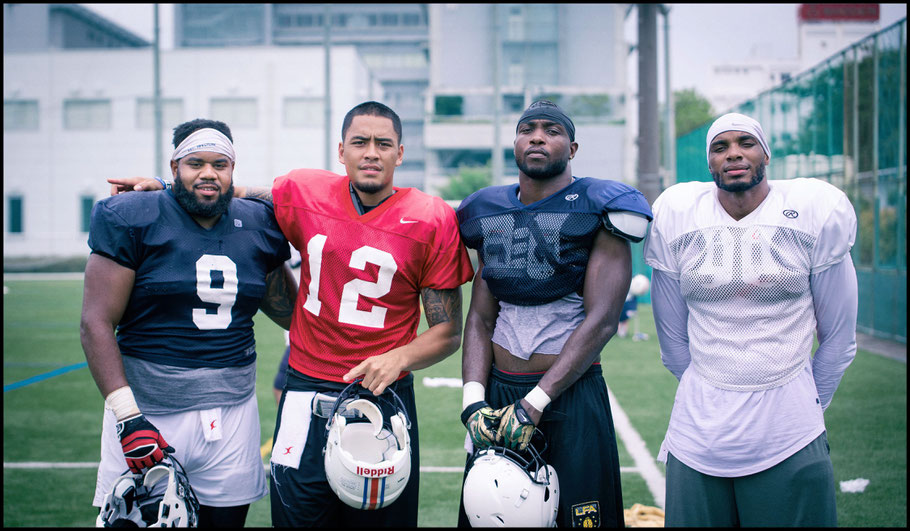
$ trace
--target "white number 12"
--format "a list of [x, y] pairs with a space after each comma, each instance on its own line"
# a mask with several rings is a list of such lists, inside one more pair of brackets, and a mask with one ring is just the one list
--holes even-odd
[[[368, 262], [379, 267], [376, 280], [372, 282], [359, 279], [350, 280], [343, 287], [338, 316], [339, 322], [373, 328], [383, 328], [387, 308], [376, 305], [367, 311], [357, 309], [358, 300], [361, 295], [379, 299], [390, 291], [393, 278], [398, 266], [390, 253], [368, 246], [363, 246], [353, 251], [348, 266], [354, 269], [364, 270]], [[303, 307], [314, 315], [319, 316], [322, 304], [318, 297], [321, 274], [322, 257], [327, 235], [317, 234], [307, 242], [308, 263], [311, 277], [307, 296]]]

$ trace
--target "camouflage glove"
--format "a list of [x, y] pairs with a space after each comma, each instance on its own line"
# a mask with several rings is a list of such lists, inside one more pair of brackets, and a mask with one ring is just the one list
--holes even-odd
[[499, 439], [497, 431], [500, 422], [499, 415], [484, 401], [479, 401], [468, 406], [461, 414], [461, 420], [467, 429], [472, 442], [476, 448], [480, 448], [498, 444]]
[[502, 441], [503, 446], [520, 452], [526, 449], [536, 428], [528, 413], [521, 405], [520, 400], [495, 412], [501, 417], [498, 434]]

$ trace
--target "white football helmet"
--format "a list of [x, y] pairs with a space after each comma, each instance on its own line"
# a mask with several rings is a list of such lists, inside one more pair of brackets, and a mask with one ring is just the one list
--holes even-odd
[[464, 508], [472, 527], [554, 527], [558, 510], [559, 496], [558, 478], [555, 469], [544, 462], [532, 445], [525, 454], [531, 456], [530, 461], [506, 447], [494, 446], [477, 449], [468, 464], [468, 471], [463, 488]]
[[[326, 427], [327, 441], [324, 450], [325, 473], [332, 490], [347, 505], [358, 509], [373, 510], [388, 506], [400, 496], [408, 482], [410, 474], [411, 452], [408, 429], [410, 425], [404, 405], [398, 396], [389, 387], [379, 398], [366, 391], [361, 398], [359, 381], [356, 381], [343, 390], [335, 402]], [[384, 419], [380, 407], [383, 403], [395, 413]], [[384, 398], [388, 392], [395, 400]]]
[[96, 521], [96, 527], [197, 527], [199, 503], [180, 463], [172, 456], [168, 456], [167, 460], [151, 468], [143, 474], [126, 473], [117, 479], [106, 496]]
[[634, 276], [631, 280], [630, 287], [630, 293], [636, 296], [641, 296], [645, 294], [649, 291], [650, 287], [650, 282], [647, 276], [639, 274]]

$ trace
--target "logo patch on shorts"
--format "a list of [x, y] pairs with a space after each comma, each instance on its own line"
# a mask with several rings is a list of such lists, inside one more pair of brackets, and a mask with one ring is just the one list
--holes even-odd
[[571, 507], [572, 523], [573, 527], [582, 527], [587, 528], [596, 527], [600, 527], [599, 514], [599, 502], [594, 501], [574, 505]]

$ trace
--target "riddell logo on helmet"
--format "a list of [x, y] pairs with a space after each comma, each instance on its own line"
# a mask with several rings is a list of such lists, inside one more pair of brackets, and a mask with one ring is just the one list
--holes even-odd
[[361, 467], [356, 467], [356, 472], [358, 475], [372, 477], [380, 477], [394, 474], [395, 470], [394, 466], [389, 467], [371, 468]]

